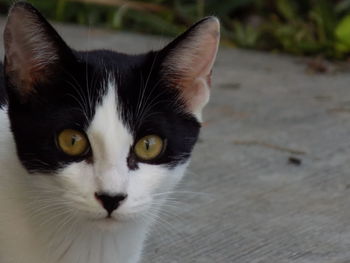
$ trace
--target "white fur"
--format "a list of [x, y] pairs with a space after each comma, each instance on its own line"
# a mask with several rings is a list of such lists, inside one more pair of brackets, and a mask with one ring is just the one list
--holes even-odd
[[[151, 224], [166, 196], [158, 193], [165, 193], [173, 188], [183, 175], [188, 163], [184, 164], [172, 169], [159, 165], [140, 164], [139, 169], [132, 171], [128, 169], [126, 160], [130, 147], [134, 142], [129, 130], [125, 127], [117, 113], [117, 103], [113, 81], [109, 81], [107, 93], [101, 105], [96, 109], [96, 113], [87, 133], [94, 155], [94, 162], [90, 164], [84, 161], [72, 164], [63, 169], [56, 175], [28, 174], [19, 161], [15, 151], [15, 146], [6, 112], [0, 109], [0, 263], [134, 263], [139, 262], [142, 250], [142, 245]], [[106, 191], [112, 194], [125, 193], [129, 196], [112, 215], [114, 220], [105, 220], [106, 212], [94, 197], [94, 192]]]

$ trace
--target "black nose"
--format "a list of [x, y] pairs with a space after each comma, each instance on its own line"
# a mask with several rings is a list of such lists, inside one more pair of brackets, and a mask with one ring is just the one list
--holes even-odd
[[112, 195], [105, 193], [95, 193], [95, 198], [99, 201], [100, 201], [102, 205], [108, 213], [109, 215], [120, 206], [121, 202], [126, 199], [127, 195], [126, 194], [122, 194]]

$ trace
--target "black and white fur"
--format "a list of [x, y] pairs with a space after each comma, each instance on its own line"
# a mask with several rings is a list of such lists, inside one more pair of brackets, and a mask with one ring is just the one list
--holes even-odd
[[[199, 133], [202, 109], [209, 99], [210, 73], [216, 56], [219, 39], [219, 22], [214, 16], [203, 19], [161, 50], [139, 55], [128, 55], [106, 50], [80, 52], [70, 49], [39, 12], [27, 3], [18, 1], [10, 10], [4, 34], [5, 50], [4, 73], [1, 77], [0, 100], [0, 263], [134, 263], [139, 262], [145, 237], [169, 191], [179, 182], [188, 166], [190, 155]], [[59, 131], [66, 128], [82, 130], [87, 134], [91, 147], [91, 155], [82, 157], [73, 157], [66, 155], [57, 148], [55, 137]], [[166, 141], [166, 148], [160, 157], [151, 161], [140, 161], [133, 152], [133, 146], [138, 139], [149, 134], [156, 134]], [[93, 194], [100, 191], [111, 194], [124, 194], [128, 197], [110, 217]]]

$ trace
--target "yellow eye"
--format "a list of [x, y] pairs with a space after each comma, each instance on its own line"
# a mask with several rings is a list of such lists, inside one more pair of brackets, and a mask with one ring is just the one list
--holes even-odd
[[77, 156], [85, 154], [89, 148], [89, 143], [87, 138], [86, 135], [79, 131], [71, 129], [64, 129], [58, 136], [58, 145], [62, 151], [68, 155], [73, 156]]
[[159, 156], [162, 152], [164, 145], [163, 141], [159, 136], [155, 135], [149, 135], [140, 139], [136, 144], [134, 148], [135, 153], [140, 159], [145, 160], [151, 160]]

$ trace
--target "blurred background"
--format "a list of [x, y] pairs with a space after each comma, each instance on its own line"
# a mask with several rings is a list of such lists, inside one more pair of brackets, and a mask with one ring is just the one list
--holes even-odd
[[[52, 0], [48, 1], [38, 0], [29, 0], [50, 19], [57, 21], [109, 28], [117, 30], [132, 31], [169, 36], [175, 36], [197, 20], [208, 15], [218, 16], [222, 20], [223, 44], [251, 49], [263, 50], [275, 52], [284, 52], [299, 55], [321, 56], [325, 58], [343, 60], [347, 58], [350, 53], [350, 0], [227, 0], [223, 1], [209, 0], [136, 0]], [[8, 7], [12, 0], [0, 0], [0, 12], [6, 15]]]

